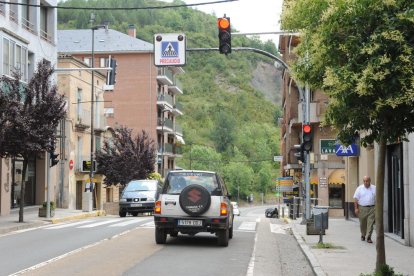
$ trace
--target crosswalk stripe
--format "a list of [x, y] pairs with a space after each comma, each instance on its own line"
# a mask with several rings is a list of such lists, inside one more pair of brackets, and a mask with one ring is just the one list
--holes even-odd
[[257, 222], [242, 222], [242, 223], [238, 228], [238, 230], [251, 231], [255, 231]]
[[119, 221], [119, 219], [111, 219], [113, 220], [108, 220], [100, 222], [90, 224], [77, 227], [78, 228], [90, 228], [106, 224], [112, 223], [116, 221]]
[[129, 225], [142, 222], [143, 221], [149, 219], [147, 218], [135, 218], [137, 219], [133, 219], [129, 220], [114, 224], [108, 226], [111, 227], [120, 227]]
[[75, 222], [62, 224], [50, 226], [51, 227], [46, 227], [43, 229], [59, 229], [66, 228], [82, 224], [90, 223], [93, 220], [83, 220], [85, 221], [81, 221]]

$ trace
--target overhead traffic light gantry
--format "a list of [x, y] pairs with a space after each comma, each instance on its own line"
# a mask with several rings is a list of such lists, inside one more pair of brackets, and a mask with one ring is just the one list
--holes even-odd
[[218, 33], [219, 41], [219, 52], [226, 55], [230, 53], [231, 53], [231, 33], [230, 18], [225, 16], [217, 19], [218, 27], [219, 35]]

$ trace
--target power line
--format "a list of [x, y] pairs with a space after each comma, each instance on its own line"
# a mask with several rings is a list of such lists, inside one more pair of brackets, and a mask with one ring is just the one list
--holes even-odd
[[[203, 5], [218, 4], [222, 3], [240, 1], [238, 0], [219, 0], [221, 1], [204, 2], [189, 4], [180, 4], [161, 6], [138, 7], [82, 7], [78, 7], [56, 6], [46, 6], [49, 8], [63, 9], [70, 10], [148, 10], [163, 9], [167, 9], [185, 7], [201, 6]], [[37, 7], [46, 7], [43, 5], [31, 4], [21, 3], [17, 3], [6, 1], [0, 1], [1, 4], [18, 5], [22, 6]]]

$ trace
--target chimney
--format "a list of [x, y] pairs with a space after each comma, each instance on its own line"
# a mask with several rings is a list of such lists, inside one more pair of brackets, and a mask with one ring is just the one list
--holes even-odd
[[136, 29], [134, 25], [133, 24], [129, 24], [128, 29], [128, 35], [132, 37], [136, 38]]

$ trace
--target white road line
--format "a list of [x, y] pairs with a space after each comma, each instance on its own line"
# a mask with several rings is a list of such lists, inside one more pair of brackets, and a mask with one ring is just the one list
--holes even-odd
[[251, 257], [249, 263], [247, 271], [246, 276], [253, 276], [254, 274], [255, 257], [256, 251], [256, 246], [258, 237], [258, 233], [256, 232], [254, 241], [254, 245]]
[[282, 225], [274, 224], [270, 224], [270, 230], [272, 233], [281, 234], [286, 234], [286, 227]]
[[242, 222], [242, 223], [238, 228], [238, 230], [250, 231], [254, 231], [256, 230], [256, 226], [257, 222]]
[[155, 226], [154, 221], [151, 221], [142, 225], [141, 226], [141, 227], [146, 228], [154, 228]]
[[62, 224], [49, 226], [44, 228], [45, 229], [49, 230], [50, 229], [59, 229], [66, 228], [82, 224], [84, 224], [92, 222], [94, 220], [84, 220], [82, 221], [74, 222]]
[[90, 228], [106, 224], [112, 223], [116, 221], [119, 221], [119, 219], [110, 219], [112, 220], [108, 220], [94, 223], [90, 224], [77, 227], [78, 228]]
[[123, 221], [122, 222], [110, 225], [108, 226], [111, 227], [121, 227], [133, 224], [142, 222], [143, 221], [149, 219], [147, 218], [137, 218], [135, 219], [134, 219]]

